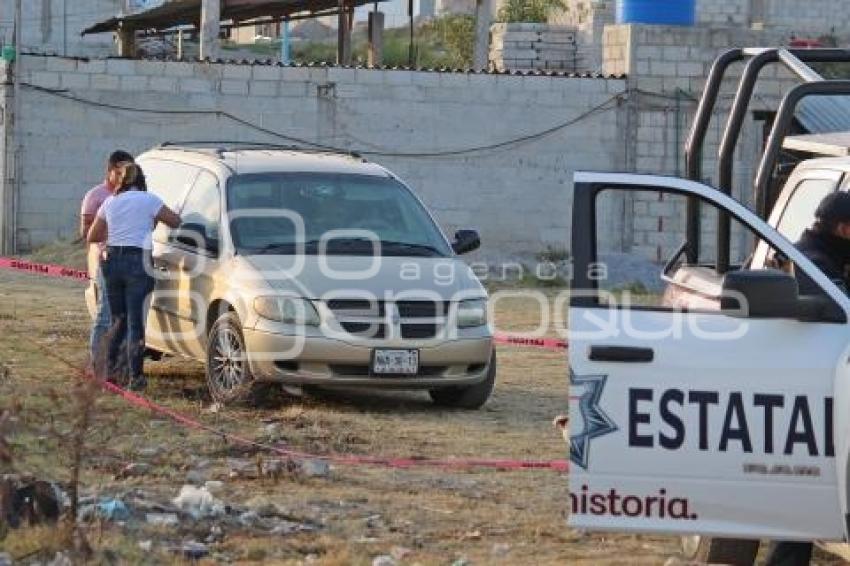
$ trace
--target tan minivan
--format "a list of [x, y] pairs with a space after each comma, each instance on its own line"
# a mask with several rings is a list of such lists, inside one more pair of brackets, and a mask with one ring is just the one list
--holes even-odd
[[[355, 155], [265, 145], [196, 143], [184, 145], [165, 144], [138, 157], [150, 190], [183, 215], [183, 224], [173, 231], [161, 225], [154, 234], [153, 264], [157, 280], [147, 324], [147, 344], [151, 350], [204, 360], [210, 395], [222, 402], [244, 399], [257, 383], [277, 382], [290, 386], [425, 389], [438, 405], [475, 409], [485, 404], [495, 384], [496, 364], [485, 289], [459, 256], [480, 246], [477, 232], [461, 229], [450, 244], [420, 200], [392, 173]], [[95, 291], [91, 286], [86, 297], [93, 313]]]

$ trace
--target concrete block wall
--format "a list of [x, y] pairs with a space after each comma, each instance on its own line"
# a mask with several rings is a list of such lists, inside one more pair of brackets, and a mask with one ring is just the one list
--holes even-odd
[[[714, 58], [731, 45], [767, 45], [784, 43], [787, 38], [779, 31], [756, 31], [740, 28], [622, 25], [607, 27], [605, 31], [605, 72], [628, 74], [631, 91], [629, 106], [632, 118], [628, 123], [627, 144], [633, 150], [629, 155], [629, 168], [641, 173], [684, 175], [684, 146], [704, 83]], [[639, 197], [633, 202], [634, 244], [639, 252], [650, 259], [667, 258], [682, 241], [684, 226], [665, 217], [663, 226], [659, 228], [656, 204], [648, 209]], [[753, 176], [761, 153], [763, 124], [755, 122], [750, 112], [736, 149], [733, 194], [745, 203], [750, 201]], [[732, 68], [726, 81], [706, 139], [703, 162], [703, 180], [711, 185], [717, 183], [717, 155], [722, 134], [740, 74], [741, 66]], [[776, 110], [783, 93], [796, 84], [796, 80], [776, 65], [762, 72], [750, 110]], [[706, 222], [704, 252], [710, 257], [714, 252], [713, 222]], [[744, 254], [744, 239], [736, 233], [733, 241], [735, 249]]]
[[747, 27], [753, 24], [760, 24], [766, 28], [783, 29], [798, 35], [809, 35], [815, 37], [825, 34], [847, 35], [847, 29], [850, 24], [850, 12], [845, 0], [697, 0], [697, 20], [699, 24], [730, 27], [734, 26]]
[[[23, 151], [18, 240], [22, 250], [75, 234], [79, 203], [86, 190], [101, 180], [105, 156], [118, 146], [137, 153], [167, 140], [240, 140], [285, 142], [222, 116], [225, 111], [258, 126], [291, 136], [340, 147], [397, 153], [435, 152], [484, 146], [543, 131], [576, 118], [587, 110], [625, 92], [625, 80], [607, 79], [424, 72], [313, 67], [252, 66], [110, 59], [82, 61], [61, 58], [26, 56], [20, 64], [24, 82], [62, 93], [23, 88], [21, 120]], [[622, 170], [624, 146], [616, 103], [611, 109], [543, 137], [496, 149], [439, 157], [370, 156], [402, 177], [421, 196], [450, 235], [456, 228], [469, 227], [481, 230], [484, 258], [514, 258], [535, 254], [549, 246], [561, 249], [569, 246], [572, 175], [575, 169]], [[138, 111], [116, 110], [98, 104], [121, 105]]]
[[491, 68], [501, 71], [506, 70], [543, 70], [563, 72], [577, 72], [582, 69], [576, 41], [576, 31], [573, 27], [530, 23], [496, 23], [490, 27], [490, 41], [489, 64]]
[[[52, 0], [24, 0], [22, 4], [23, 32], [23, 50], [27, 52], [48, 53], [72, 56], [107, 56], [115, 51], [113, 35], [109, 33], [82, 37], [80, 32], [96, 23], [106, 20], [123, 12], [126, 6], [126, 0], [66, 0], [59, 2]], [[5, 43], [13, 43], [14, 8], [15, 0], [0, 0], [0, 39]]]
[[615, 22], [615, 0], [567, 0], [564, 4], [566, 9], [554, 11], [550, 16], [548, 23], [558, 25], [571, 27], [576, 30], [578, 50], [581, 56], [583, 69], [592, 72], [599, 72], [602, 67], [602, 53], [603, 37], [605, 26]]

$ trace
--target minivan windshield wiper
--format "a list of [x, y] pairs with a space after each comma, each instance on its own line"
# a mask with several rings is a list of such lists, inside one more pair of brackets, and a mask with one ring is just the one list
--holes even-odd
[[[362, 237], [351, 237], [349, 238], [335, 238], [326, 240], [325, 247], [326, 252], [345, 255], [371, 255], [376, 248], [375, 244], [380, 243], [382, 255], [394, 256], [401, 255], [410, 255], [428, 257], [444, 257], [443, 253], [435, 247], [423, 244], [371, 239]], [[260, 247], [245, 250], [251, 254], [292, 253], [303, 249], [304, 253], [311, 255], [318, 253], [322, 240], [313, 239], [302, 243], [290, 242], [273, 242]]]

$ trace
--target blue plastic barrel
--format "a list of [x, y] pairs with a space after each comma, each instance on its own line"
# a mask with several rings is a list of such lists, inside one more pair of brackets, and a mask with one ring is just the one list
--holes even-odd
[[694, 26], [696, 17], [696, 0], [617, 0], [616, 22], [622, 24], [635, 23], [669, 25]]

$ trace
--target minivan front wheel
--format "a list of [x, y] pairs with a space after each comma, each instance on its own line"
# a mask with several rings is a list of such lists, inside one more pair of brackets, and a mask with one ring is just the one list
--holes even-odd
[[213, 324], [208, 335], [206, 363], [206, 376], [210, 394], [215, 401], [225, 403], [242, 401], [247, 400], [252, 390], [253, 378], [248, 363], [245, 343], [238, 317], [234, 312], [223, 312]]
[[431, 398], [435, 404], [446, 407], [468, 409], [478, 409], [484, 405], [491, 395], [495, 385], [497, 366], [495, 350], [492, 351], [486, 378], [482, 381], [471, 386], [455, 387], [450, 387], [428, 390]]

